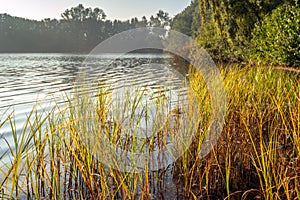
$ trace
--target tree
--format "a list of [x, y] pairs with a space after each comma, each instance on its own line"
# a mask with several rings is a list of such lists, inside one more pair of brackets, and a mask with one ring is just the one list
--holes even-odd
[[[63, 19], [59, 20], [53, 19], [44, 19], [40, 21], [26, 19], [15, 17], [5, 14], [0, 14], [0, 52], [88, 52], [101, 42], [111, 36], [120, 32], [139, 27], [148, 27], [148, 21], [146, 17], [143, 17], [140, 22], [137, 17], [124, 21], [116, 20], [113, 22], [109, 20], [106, 20], [106, 16], [103, 10], [99, 8], [85, 8], [81, 3], [78, 6], [65, 10], [61, 15]], [[155, 18], [156, 18], [159, 26], [166, 26], [170, 19], [167, 13], [160, 11]]]
[[197, 10], [197, 1], [193, 1], [186, 9], [177, 15], [176, 15], [172, 21], [171, 27], [172, 29], [185, 34], [189, 36], [192, 36], [193, 32], [193, 27], [194, 29], [195, 24], [193, 25], [194, 20], [195, 22], [197, 21], [195, 20], [194, 19], [194, 15], [196, 8]]
[[299, 37], [300, 29], [299, 25], [300, 23], [300, 9], [299, 5], [294, 5], [286, 4], [279, 7], [273, 11], [271, 15], [266, 16], [262, 22], [261, 26], [256, 26], [253, 32], [253, 36], [252, 43], [254, 47], [251, 57], [255, 60], [259, 62], [276, 64], [294, 66], [300, 67], [300, 35]]
[[198, 7], [194, 13], [194, 21], [196, 20], [199, 22], [198, 29], [194, 35], [198, 42], [211, 53], [214, 58], [220, 60], [243, 61], [248, 60], [249, 51], [248, 51], [252, 35], [252, 31], [255, 25], [256, 24], [260, 25], [263, 18], [274, 9], [285, 2], [284, 0], [267, 0], [263, 1], [259, 0], [196, 0], [198, 3]]
[[61, 15], [63, 19], [68, 20], [81, 21], [81, 22], [87, 19], [92, 19], [97, 21], [101, 21], [105, 20], [106, 16], [106, 15], [102, 9], [96, 8], [93, 10], [90, 8], [83, 8], [85, 7], [81, 4], [80, 3], [77, 7], [73, 7], [70, 9], [68, 9], [63, 13]]
[[172, 20], [170, 19], [172, 18], [170, 18], [168, 13], [161, 10], [159, 10], [159, 11], [156, 15], [156, 17], [153, 16], [153, 14], [150, 18], [149, 26], [152, 27], [156, 27], [165, 28], [169, 26], [170, 26]]
[[140, 21], [141, 27], [146, 27], [148, 23], [148, 21], [146, 17], [144, 16], [143, 15], [141, 22]]
[[95, 19], [97, 21], [101, 21], [105, 20], [107, 16], [106, 15], [102, 9], [96, 8], [92, 11], [94, 12], [90, 12], [90, 17], [91, 19]]

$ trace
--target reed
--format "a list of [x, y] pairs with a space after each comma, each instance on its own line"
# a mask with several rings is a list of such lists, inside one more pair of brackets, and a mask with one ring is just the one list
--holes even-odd
[[[225, 125], [218, 143], [213, 149], [210, 154], [203, 159], [196, 159], [200, 155], [195, 154], [189, 157], [193, 157], [200, 162], [195, 166], [194, 162], [188, 167], [182, 168], [184, 176], [189, 177], [193, 176], [195, 188], [191, 187], [192, 183], [187, 186], [185, 178], [183, 181], [186, 191], [190, 191], [190, 197], [199, 196], [212, 199], [216, 198], [237, 199], [251, 199], [255, 198], [268, 199], [294, 199], [298, 197], [299, 179], [299, 117], [300, 89], [299, 74], [266, 67], [251, 67], [225, 66], [220, 69], [227, 92], [227, 112]], [[199, 86], [198, 82], [202, 82], [201, 78], [194, 76], [191, 81], [197, 83], [195, 91], [203, 91]], [[190, 168], [198, 173], [191, 173]], [[180, 159], [177, 165], [181, 165], [182, 161]]]
[[[0, 138], [11, 148], [0, 157], [1, 164], [0, 175], [0, 199], [7, 199], [154, 199], [165, 198], [202, 199], [295, 199], [300, 197], [300, 75], [295, 72], [289, 72], [272, 68], [262, 67], [221, 66], [220, 70], [227, 94], [227, 107], [225, 124], [217, 144], [206, 157], [201, 158], [199, 153], [203, 139], [210, 125], [211, 109], [210, 95], [200, 73], [191, 71], [189, 81], [200, 105], [195, 112], [199, 113], [198, 131], [189, 147], [176, 162], [163, 169], [152, 171], [146, 163], [136, 163], [136, 167], [143, 166], [145, 171], [139, 173], [135, 171], [124, 172], [113, 158], [109, 166], [100, 159], [108, 152], [97, 152], [104, 144], [97, 136], [104, 135], [111, 144], [134, 153], [164, 146], [173, 135], [179, 134], [181, 123], [178, 110], [173, 112], [173, 117], [167, 118], [167, 126], [161, 123], [167, 103], [162, 94], [152, 102], [159, 113], [151, 120], [149, 107], [142, 103], [146, 90], [140, 90], [133, 96], [124, 96], [122, 105], [114, 102], [108, 88], [98, 88], [96, 95], [82, 92], [81, 88], [76, 88], [72, 96], [66, 96], [65, 107], [58, 104], [50, 111], [37, 112], [38, 103], [30, 113], [20, 133], [17, 132], [13, 114], [1, 116], [0, 128], [6, 124], [10, 124], [14, 149], [4, 137]], [[142, 139], [138, 139], [142, 123], [153, 120], [156, 134]], [[97, 142], [91, 144], [91, 133]], [[175, 120], [172, 126], [170, 120]]]

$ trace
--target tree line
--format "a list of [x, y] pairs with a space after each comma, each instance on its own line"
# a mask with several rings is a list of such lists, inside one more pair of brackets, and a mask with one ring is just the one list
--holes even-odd
[[14, 17], [7, 14], [0, 14], [0, 52], [88, 52], [102, 41], [120, 32], [135, 28], [148, 27], [169, 27], [192, 37], [204, 48], [205, 48], [216, 61], [229, 62], [246, 62], [275, 64], [293, 66], [300, 66], [300, 7], [297, 0], [192, 0], [190, 5], [180, 13], [171, 19], [167, 13], [161, 10], [155, 15], [148, 19], [144, 16], [142, 19], [134, 18], [125, 21], [117, 20], [107, 20], [105, 12], [101, 9], [97, 8], [86, 8], [81, 4], [75, 7], [68, 9], [61, 14], [62, 19], [45, 19], [40, 21]]
[[97, 8], [85, 8], [81, 3], [77, 6], [66, 10], [61, 14], [62, 19], [45, 19], [40, 21], [11, 16], [8, 14], [0, 14], [0, 52], [90, 52], [97, 44], [113, 35], [133, 28], [150, 27], [166, 27], [170, 25], [171, 21], [169, 14], [161, 10], [154, 16], [152, 15], [149, 20], [144, 16], [142, 19], [134, 18], [125, 21], [117, 20], [107, 20], [105, 12], [101, 9]]
[[300, 9], [298, 0], [199, 0], [193, 0], [191, 4], [182, 12], [175, 16], [172, 22], [172, 29], [179, 31], [191, 36], [217, 60], [225, 62], [247, 62], [275, 64], [293, 66], [300, 66]]

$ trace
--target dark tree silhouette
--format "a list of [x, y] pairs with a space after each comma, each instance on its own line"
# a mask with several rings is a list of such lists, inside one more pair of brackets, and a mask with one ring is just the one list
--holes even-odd
[[163, 27], [168, 24], [170, 19], [167, 12], [159, 11], [154, 21], [148, 21], [146, 17], [144, 17], [140, 20], [137, 18], [133, 18], [125, 21], [115, 20], [114, 21], [106, 20], [106, 14], [101, 8], [85, 8], [81, 3], [77, 6], [66, 10], [61, 15], [62, 19], [59, 20], [46, 18], [40, 21], [32, 20], [11, 16], [7, 14], [0, 14], [0, 52], [84, 52], [88, 52], [102, 41], [115, 34], [134, 28], [148, 27], [155, 26]]

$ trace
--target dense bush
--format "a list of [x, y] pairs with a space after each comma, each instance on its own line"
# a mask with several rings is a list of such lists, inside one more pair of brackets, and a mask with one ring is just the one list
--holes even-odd
[[291, 66], [300, 66], [300, 55], [299, 36], [300, 30], [299, 26], [300, 22], [300, 9], [298, 0], [246, 0], [242, 1], [230, 0], [193, 0], [190, 6], [173, 18], [172, 28], [185, 34], [190, 35], [197, 41], [199, 45], [206, 49], [215, 61], [230, 62], [246, 62], [253, 61], [257, 63], [273, 64]]
[[258, 24], [254, 29], [253, 34], [252, 44], [254, 45], [254, 50], [252, 56], [254, 60], [259, 62], [276, 64], [300, 67], [300, 25], [300, 9], [299, 4], [293, 6], [289, 4], [284, 5], [279, 7], [273, 11], [271, 15], [266, 16], [263, 21], [261, 28]]

